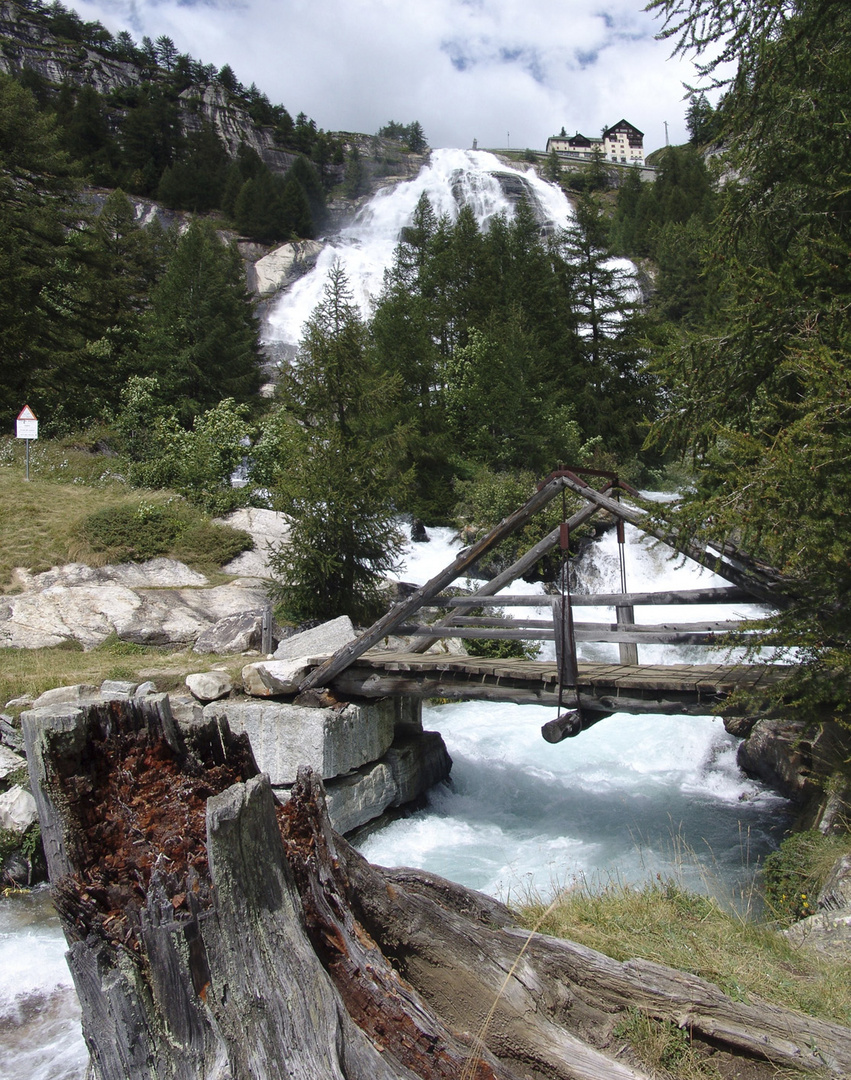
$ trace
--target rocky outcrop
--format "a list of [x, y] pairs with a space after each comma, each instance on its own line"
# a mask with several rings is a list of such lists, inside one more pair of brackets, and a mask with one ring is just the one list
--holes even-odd
[[819, 828], [822, 832], [845, 831], [851, 815], [851, 783], [847, 775], [846, 763], [851, 753], [851, 738], [848, 731], [832, 720], [819, 721], [788, 719], [734, 719], [725, 720], [725, 729], [743, 739], [737, 751], [737, 762], [746, 774], [763, 782], [790, 800], [798, 809], [797, 829]]
[[249, 286], [261, 299], [270, 297], [286, 288], [312, 269], [325, 245], [319, 241], [309, 240], [302, 240], [282, 245], [255, 261], [249, 269]]
[[0, 35], [2, 42], [0, 53], [0, 71], [10, 74], [17, 74], [25, 68], [37, 73], [44, 79], [58, 86], [65, 80], [82, 85], [88, 85], [103, 94], [117, 88], [137, 85], [139, 81], [138, 67], [131, 62], [108, 56], [80, 44], [60, 41], [47, 29], [28, 16], [27, 12], [16, 4], [6, 0], [0, 4]]
[[249, 533], [254, 541], [254, 547], [250, 550], [243, 552], [223, 567], [225, 573], [268, 580], [272, 577], [269, 561], [270, 552], [276, 547], [289, 541], [290, 526], [288, 521], [282, 513], [262, 508], [249, 507], [236, 510], [215, 522]]
[[844, 855], [836, 863], [827, 878], [816, 900], [817, 912], [793, 925], [783, 932], [795, 946], [806, 946], [815, 950], [823, 956], [846, 963], [851, 962], [851, 855]]
[[[15, 75], [26, 69], [36, 73], [56, 88], [66, 81], [79, 86], [90, 86], [103, 96], [121, 87], [135, 87], [153, 74], [132, 61], [94, 49], [80, 42], [73, 43], [59, 39], [43, 24], [10, 0], [4, 0], [0, 5], [0, 71]], [[252, 148], [272, 170], [281, 174], [286, 172], [296, 155], [280, 149], [275, 143], [272, 129], [257, 126], [245, 110], [220, 85], [211, 82], [205, 85], [193, 85], [180, 94], [178, 100], [179, 115], [184, 134], [199, 131], [204, 123], [211, 125], [230, 155], [235, 157], [242, 144]]]
[[130, 643], [160, 645], [190, 645], [220, 620], [249, 611], [260, 613], [267, 602], [266, 589], [260, 584], [235, 582], [211, 588], [207, 579], [179, 563], [160, 559], [145, 563], [95, 569], [76, 564], [24, 579], [24, 592], [3, 597], [0, 603], [0, 643], [6, 647], [47, 648], [75, 640], [88, 650], [114, 635]]

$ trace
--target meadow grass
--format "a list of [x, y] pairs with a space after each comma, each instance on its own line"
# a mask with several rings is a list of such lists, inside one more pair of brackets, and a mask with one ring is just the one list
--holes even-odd
[[[166, 515], [176, 523], [172, 542], [156, 553], [177, 558], [203, 573], [210, 573], [251, 542], [243, 533], [211, 524], [208, 517], [171, 492], [129, 489], [118, 471], [117, 460], [90, 449], [90, 440], [70, 439], [38, 443], [31, 452], [30, 481], [26, 481], [22, 447], [14, 439], [0, 440], [0, 592], [16, 591], [14, 571], [17, 566], [38, 573], [73, 561], [96, 567], [134, 557], [133, 543]], [[111, 545], [100, 542], [88, 523], [111, 514], [129, 522], [130, 532]]]
[[688, 972], [712, 982], [735, 1000], [747, 1001], [752, 996], [820, 1018], [851, 1026], [851, 987], [847, 964], [824, 958], [814, 950], [795, 946], [769, 921], [729, 909], [712, 898], [685, 889], [674, 880], [659, 878], [637, 885], [614, 880], [602, 883], [579, 882], [558, 892], [554, 902], [531, 896], [515, 908], [522, 926], [538, 926], [539, 932], [581, 943], [620, 961], [638, 957]]
[[[169, 549], [160, 553], [179, 559], [207, 576], [213, 585], [227, 579], [219, 569], [222, 563], [250, 544], [250, 538], [234, 530], [212, 524], [208, 517], [171, 492], [132, 489], [123, 482], [118, 460], [98, 451], [96, 432], [54, 440], [41, 440], [31, 444], [29, 481], [25, 479], [24, 445], [16, 439], [0, 439], [0, 594], [21, 591], [14, 574], [15, 567], [37, 573], [74, 561], [97, 567], [117, 560], [137, 543], [147, 525], [175, 524], [174, 538]], [[161, 692], [182, 688], [186, 674], [213, 666], [226, 667], [233, 676], [238, 676], [245, 658], [193, 654], [190, 650], [135, 645], [112, 638], [88, 652], [73, 642], [49, 649], [3, 649], [0, 667], [0, 708], [8, 700], [26, 695], [33, 697], [52, 687], [82, 683], [98, 685], [105, 679], [153, 680]], [[108, 543], [105, 529], [91, 528], [106, 519], [125, 528], [125, 536], [118, 530]]]
[[34, 698], [49, 689], [60, 686], [82, 684], [98, 686], [106, 679], [141, 682], [151, 679], [161, 693], [183, 690], [186, 675], [215, 667], [227, 670], [235, 684], [239, 684], [242, 667], [249, 661], [243, 656], [198, 655], [188, 648], [170, 649], [163, 647], [133, 645], [113, 637], [88, 652], [73, 646], [60, 646], [48, 649], [3, 649], [0, 671], [0, 709], [8, 701], [25, 696]]

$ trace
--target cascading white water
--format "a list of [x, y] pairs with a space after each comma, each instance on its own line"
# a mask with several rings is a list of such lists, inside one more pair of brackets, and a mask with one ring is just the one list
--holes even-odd
[[4, 1080], [83, 1080], [88, 1062], [88, 1054], [80, 1030], [80, 1009], [65, 958], [66, 943], [47, 891], [43, 888], [32, 893], [0, 899], [0, 1077]]
[[346, 273], [354, 298], [365, 317], [369, 314], [371, 301], [378, 296], [403, 228], [409, 223], [422, 193], [427, 195], [436, 214], [455, 220], [461, 207], [470, 206], [482, 228], [497, 214], [513, 215], [515, 206], [498, 177], [509, 177], [512, 186], [521, 185], [543, 226], [565, 227], [571, 219], [571, 207], [561, 190], [539, 178], [532, 169], [526, 171], [507, 165], [490, 153], [443, 148], [435, 151], [416, 178], [379, 190], [348, 227], [329, 240], [312, 271], [288, 289], [267, 318], [266, 337], [294, 349], [300, 341], [303, 325], [321, 300], [330, 266], [338, 259]]
[[[523, 896], [530, 888], [542, 894], [577, 879], [639, 881], [660, 873], [733, 903], [742, 903], [760, 857], [775, 846], [788, 824], [787, 802], [743, 775], [736, 765], [736, 739], [726, 733], [719, 718], [617, 714], [555, 747], [542, 740], [540, 728], [554, 710], [536, 706], [467, 702], [425, 708], [424, 725], [442, 733], [454, 762], [450, 783], [430, 792], [427, 808], [367, 835], [360, 843], [364, 856], [382, 865], [416, 865], [497, 896]], [[725, 583], [690, 560], [669, 558], [661, 548], [628, 527], [626, 557], [628, 586], [637, 590], [704, 587]], [[578, 574], [577, 591], [616, 591], [619, 587], [615, 533], [610, 531], [583, 556]], [[433, 530], [430, 544], [411, 546], [400, 579], [422, 584], [453, 560], [458, 548], [450, 530]], [[670, 646], [639, 646], [642, 660], [655, 663], [700, 661], [705, 656], [679, 654]], [[581, 659], [617, 660], [616, 645], [580, 645]], [[601, 608], [576, 610], [576, 618], [601, 621]], [[519, 592], [540, 593], [540, 588], [515, 581], [506, 591]], [[754, 607], [738, 605], [737, 615], [756, 615]], [[652, 621], [661, 621], [664, 614], [656, 610]], [[640, 621], [651, 621], [644, 607]], [[720, 618], [716, 608], [707, 617]]]

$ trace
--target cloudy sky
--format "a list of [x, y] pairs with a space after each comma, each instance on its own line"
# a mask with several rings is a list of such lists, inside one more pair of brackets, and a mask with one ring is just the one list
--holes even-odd
[[114, 33], [126, 28], [134, 38], [169, 36], [180, 51], [218, 68], [228, 62], [243, 85], [256, 84], [274, 104], [283, 104], [293, 116], [302, 110], [323, 129], [375, 133], [386, 121], [420, 121], [431, 146], [470, 147], [475, 138], [480, 148], [544, 148], [548, 137], [561, 129], [593, 135], [624, 117], [644, 132], [646, 152], [666, 144], [665, 121], [671, 144], [686, 140], [683, 82], [695, 81], [690, 63], [670, 57], [670, 43], [653, 40], [661, 24], [642, 10], [644, 0], [64, 0], [87, 21], [98, 20]]

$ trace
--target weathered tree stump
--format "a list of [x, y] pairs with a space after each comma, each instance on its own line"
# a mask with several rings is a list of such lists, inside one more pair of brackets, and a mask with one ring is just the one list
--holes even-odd
[[687, 1027], [715, 1045], [776, 1064], [851, 1076], [851, 1031], [757, 1002], [736, 1003], [700, 979], [638, 960], [622, 964], [584, 947], [520, 931], [506, 908], [486, 897], [423, 872], [372, 867], [329, 827], [321, 781], [303, 771], [286, 807], [278, 807], [245, 739], [234, 737], [223, 721], [182, 732], [174, 725], [165, 696], [150, 703], [124, 702], [68, 710], [59, 716], [33, 710], [23, 720], [56, 901], [69, 943], [69, 961], [83, 1008], [84, 1032], [97, 1080], [216, 1080], [445, 1078], [642, 1080], [647, 1074], [625, 1062], [612, 1033], [617, 1020], [630, 1005]]

